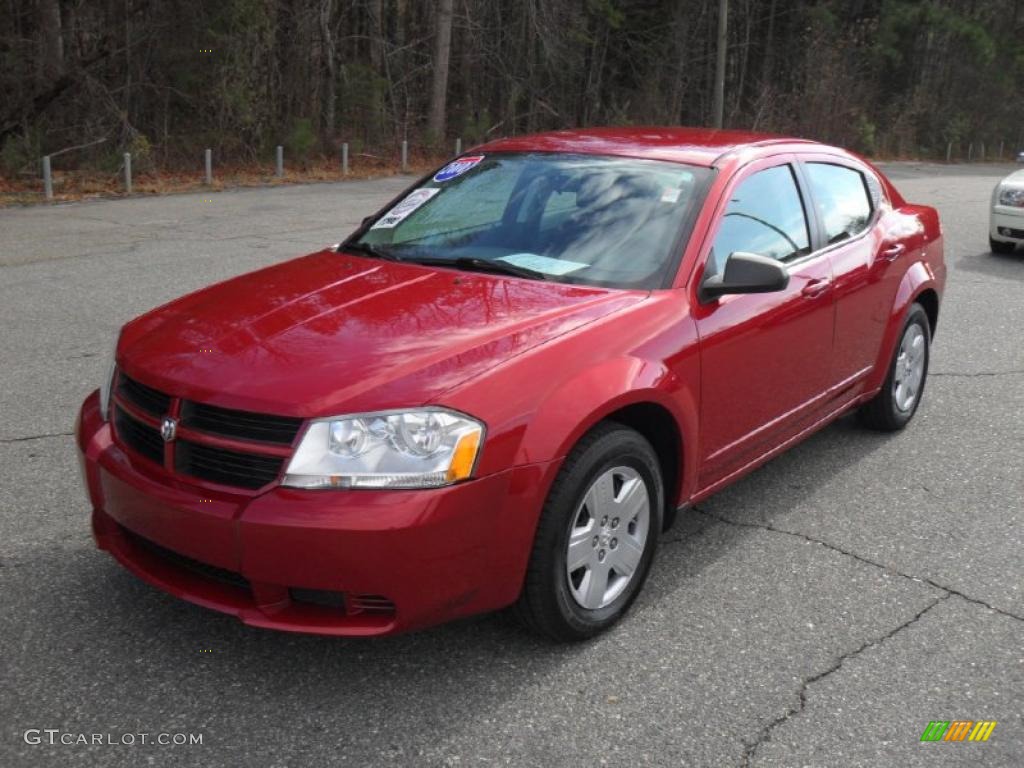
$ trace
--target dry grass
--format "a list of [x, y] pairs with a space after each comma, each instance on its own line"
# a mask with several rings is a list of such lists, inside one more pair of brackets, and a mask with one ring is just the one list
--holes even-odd
[[[218, 191], [232, 188], [362, 180], [397, 174], [400, 170], [399, 164], [392, 159], [365, 155], [355, 155], [350, 158], [350, 173], [343, 177], [339, 160], [316, 159], [302, 167], [285, 167], [284, 178], [276, 178], [273, 166], [235, 165], [215, 166], [212, 187], [206, 186], [202, 169], [193, 172], [163, 171], [133, 174], [133, 196], [159, 195], [208, 190]], [[126, 197], [122, 174], [93, 171], [55, 171], [53, 175], [53, 202], [62, 202], [108, 198]], [[0, 207], [46, 203], [42, 178], [24, 177], [11, 178], [0, 175]], [[442, 163], [444, 158], [411, 157], [408, 172], [414, 177], [421, 175]]]

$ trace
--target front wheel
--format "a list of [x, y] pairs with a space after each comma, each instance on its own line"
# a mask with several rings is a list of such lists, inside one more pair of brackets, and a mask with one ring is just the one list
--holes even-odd
[[895, 431], [904, 428], [916, 411], [922, 396], [928, 369], [931, 337], [929, 320], [921, 304], [913, 303], [907, 313], [899, 340], [885, 382], [878, 394], [859, 409], [858, 415], [862, 423], [870, 428], [882, 431]]
[[664, 492], [658, 459], [650, 443], [634, 430], [611, 422], [597, 426], [572, 450], [553, 485], [541, 515], [523, 589], [515, 610], [529, 628], [560, 642], [589, 638], [615, 623], [624, 614], [641, 589], [653, 559], [662, 522]]

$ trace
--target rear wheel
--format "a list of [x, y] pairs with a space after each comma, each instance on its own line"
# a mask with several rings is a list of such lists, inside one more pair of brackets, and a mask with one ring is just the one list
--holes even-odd
[[597, 426], [571, 452], [552, 487], [541, 516], [522, 592], [515, 610], [528, 627], [557, 641], [587, 639], [615, 623], [625, 612], [640, 591], [654, 556], [658, 535], [662, 527], [663, 487], [657, 456], [648, 441], [632, 429], [611, 422]]
[[1011, 242], [998, 241], [990, 237], [989, 240], [990, 248], [991, 252], [998, 254], [1007, 254], [1012, 253], [1015, 249], [1017, 243]]
[[876, 396], [862, 406], [858, 413], [861, 422], [870, 428], [882, 431], [894, 431], [904, 428], [913, 416], [919, 404], [927, 376], [930, 348], [930, 324], [926, 313], [921, 305], [913, 303], [908, 311], [899, 341], [884, 384]]

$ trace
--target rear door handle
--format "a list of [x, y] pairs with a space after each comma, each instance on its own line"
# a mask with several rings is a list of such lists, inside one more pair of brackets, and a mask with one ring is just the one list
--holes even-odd
[[810, 280], [801, 288], [801, 295], [808, 298], [813, 298], [819, 296], [829, 288], [831, 281], [827, 278], [820, 278]]
[[901, 243], [897, 243], [882, 249], [881, 256], [888, 261], [893, 261], [906, 251], [906, 246]]

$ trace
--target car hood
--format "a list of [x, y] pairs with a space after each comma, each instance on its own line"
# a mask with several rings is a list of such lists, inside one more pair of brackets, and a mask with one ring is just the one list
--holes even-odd
[[163, 305], [125, 326], [119, 346], [118, 365], [130, 376], [168, 393], [225, 407], [307, 417], [419, 405], [537, 345], [643, 300], [648, 292], [612, 290], [457, 271], [353, 256], [330, 249], [219, 283]]
[[1000, 183], [1000, 185], [1015, 186], [1024, 186], [1024, 169], [1015, 171], [1004, 178]]

